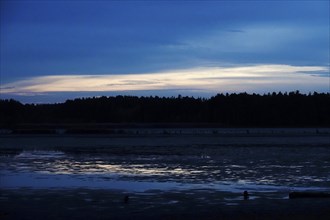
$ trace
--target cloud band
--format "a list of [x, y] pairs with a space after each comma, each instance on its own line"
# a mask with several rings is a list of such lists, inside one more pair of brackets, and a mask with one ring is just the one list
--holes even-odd
[[280, 65], [253, 65], [255, 66], [235, 67], [217, 67], [199, 68], [171, 71], [159, 73], [139, 74], [133, 74], [91, 75], [57, 75], [33, 77], [5, 84], [1, 86], [1, 94], [20, 94], [31, 95], [43, 93], [60, 92], [79, 92], [130, 91], [153, 90], [180, 90], [184, 89], [199, 90], [204, 90], [209, 92], [230, 91], [228, 92], [253, 91], [258, 91], [261, 87], [266, 91], [286, 90], [286, 88], [294, 88], [302, 90], [307, 87], [325, 89], [329, 84], [328, 80], [324, 80], [324, 77], [319, 77], [316, 75], [321, 73], [325, 74], [329, 72], [328, 67], [316, 66], [302, 66]]

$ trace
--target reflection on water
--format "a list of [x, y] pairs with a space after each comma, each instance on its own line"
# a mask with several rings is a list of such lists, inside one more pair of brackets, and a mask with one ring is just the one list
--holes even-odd
[[[1, 178], [0, 184], [1, 188], [17, 188], [21, 187], [44, 188], [97, 188], [116, 189], [136, 191], [144, 191], [152, 189], [168, 190], [175, 189], [208, 189], [232, 192], [241, 192], [245, 190], [260, 192], [280, 192], [292, 190], [330, 190], [330, 171], [329, 150], [325, 148], [319, 148], [313, 151], [302, 149], [300, 153], [292, 149], [271, 149], [267, 150], [258, 148], [254, 149], [229, 148], [224, 150], [225, 154], [191, 156], [173, 155], [137, 155], [117, 156], [109, 154], [68, 154], [58, 151], [24, 151], [15, 156], [1, 156], [0, 169]], [[309, 153], [307, 159], [305, 153]]]

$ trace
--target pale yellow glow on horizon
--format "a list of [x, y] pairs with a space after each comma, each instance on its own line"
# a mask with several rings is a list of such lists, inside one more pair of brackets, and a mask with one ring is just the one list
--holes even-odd
[[158, 90], [173, 89], [206, 90], [212, 92], [223, 90], [233, 91], [238, 90], [243, 91], [250, 90], [255, 87], [263, 87], [267, 88], [271, 91], [284, 86], [291, 86], [292, 90], [299, 89], [299, 86], [307, 85], [317, 87], [322, 87], [326, 86], [328, 82], [322, 78], [311, 75], [316, 72], [328, 72], [329, 68], [318, 66], [301, 66], [279, 65], [254, 65], [256, 66], [234, 67], [216, 67], [198, 68], [170, 71], [159, 73], [137, 74], [122, 74], [100, 75], [58, 75], [34, 77], [27, 79], [5, 84], [1, 86], [1, 93], [6, 94], [32, 94], [54, 92], [81, 92], [114, 91]]

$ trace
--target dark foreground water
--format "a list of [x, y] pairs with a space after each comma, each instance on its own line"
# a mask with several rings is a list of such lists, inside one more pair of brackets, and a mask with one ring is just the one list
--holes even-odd
[[[329, 137], [275, 137], [232, 137], [227, 137], [187, 139], [183, 137], [127, 138], [97, 138], [71, 137], [67, 139], [58, 137], [7, 138], [1, 139], [0, 170], [0, 216], [9, 219], [80, 219], [84, 217], [99, 219], [154, 219], [164, 215], [171, 219], [204, 219], [206, 215], [212, 219], [261, 219], [276, 216], [272, 219], [313, 218], [326, 219], [329, 214], [330, 199], [293, 202], [287, 198], [290, 191], [315, 191], [330, 192], [330, 148]], [[250, 195], [248, 202], [244, 200], [242, 193], [246, 190]], [[123, 199], [125, 195], [129, 195], [129, 201], [127, 205]]]

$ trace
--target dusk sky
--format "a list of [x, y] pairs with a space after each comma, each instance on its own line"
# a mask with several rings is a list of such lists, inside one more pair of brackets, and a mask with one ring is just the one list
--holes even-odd
[[219, 93], [246, 92], [250, 93], [287, 92], [298, 90], [304, 93], [313, 92], [330, 92], [329, 60], [330, 40], [329, 31], [329, 1], [280, 0], [276, 1], [1, 1], [1, 98], [13, 98], [23, 102], [62, 102], [69, 98], [109, 95], [177, 96], [178, 94], [199, 97], [208, 97]]

